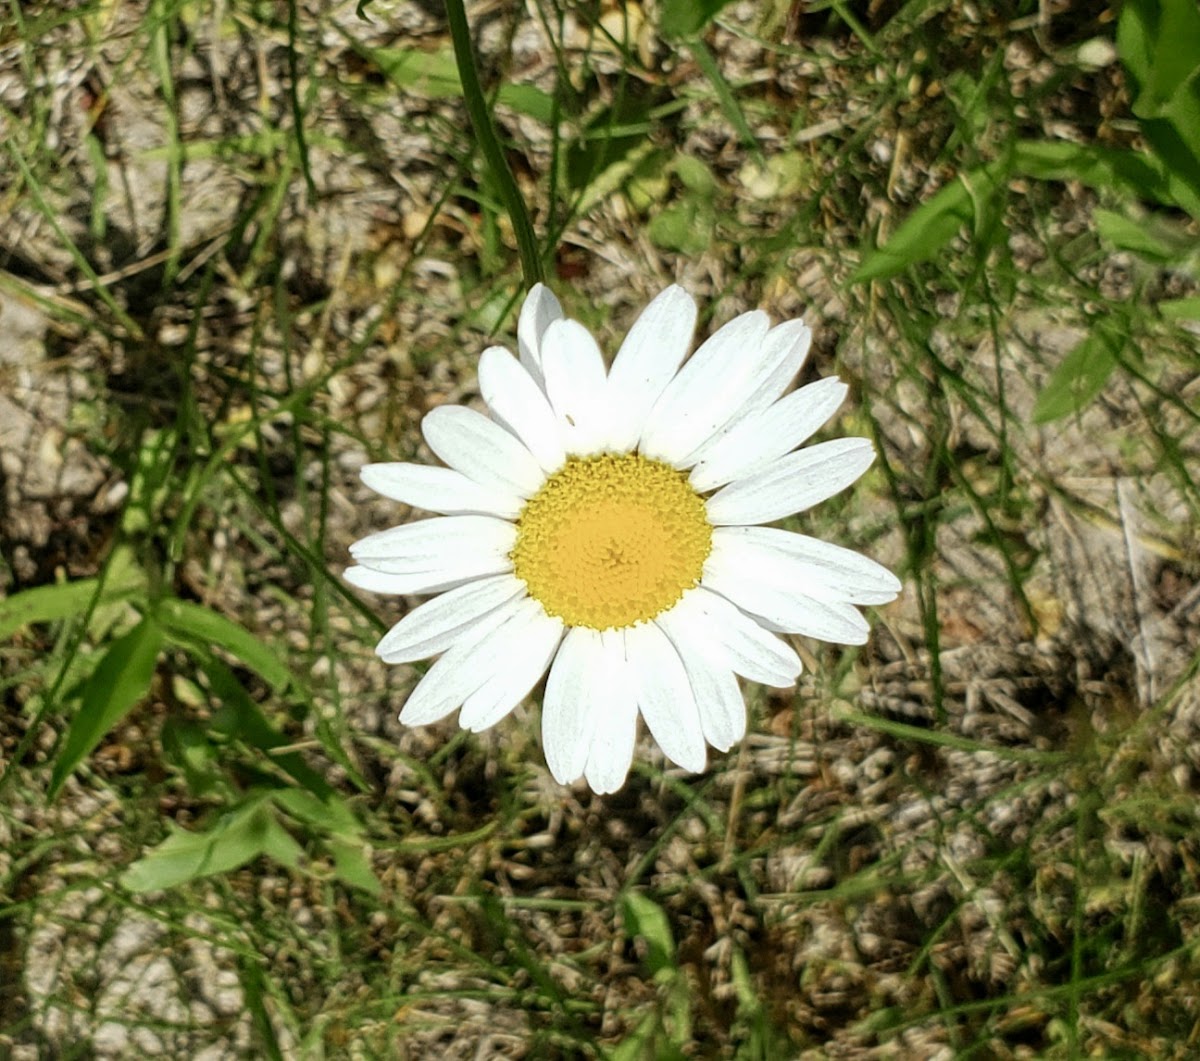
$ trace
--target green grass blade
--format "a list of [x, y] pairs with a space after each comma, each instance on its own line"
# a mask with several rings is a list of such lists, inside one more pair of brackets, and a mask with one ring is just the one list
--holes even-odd
[[731, 87], [723, 75], [716, 59], [706, 45], [699, 38], [688, 42], [687, 47], [697, 64], [708, 79], [726, 117], [737, 132], [743, 144], [761, 161], [764, 157], [760, 146], [743, 112]]

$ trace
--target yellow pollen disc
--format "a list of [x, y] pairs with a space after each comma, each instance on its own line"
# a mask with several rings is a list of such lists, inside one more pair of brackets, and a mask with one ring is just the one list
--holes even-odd
[[517, 521], [517, 541], [511, 554], [516, 574], [550, 615], [561, 618], [567, 625], [602, 629], [623, 627], [652, 618], [674, 605], [685, 591], [698, 583], [703, 565], [711, 550], [712, 528], [706, 518], [704, 501], [687, 484], [686, 475], [663, 463], [634, 454], [571, 457], [526, 504]]

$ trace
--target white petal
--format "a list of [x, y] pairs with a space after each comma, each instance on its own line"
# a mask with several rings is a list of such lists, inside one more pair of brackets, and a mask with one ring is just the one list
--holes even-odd
[[752, 379], [758, 379], [763, 366], [763, 341], [767, 334], [769, 321], [765, 312], [753, 311], [734, 318], [704, 342], [667, 386], [650, 412], [638, 447], [644, 455], [679, 466], [685, 457], [701, 445], [736, 413], [738, 404], [753, 390]]
[[528, 694], [545, 673], [562, 638], [565, 628], [561, 620], [548, 616], [540, 605], [525, 618], [515, 619], [505, 626], [503, 643], [497, 645], [496, 652], [502, 662], [498, 671], [482, 686], [465, 700], [460, 717], [460, 726], [477, 733], [486, 730], [510, 713]]
[[628, 452], [637, 444], [651, 409], [678, 369], [688, 351], [694, 331], [697, 312], [694, 300], [683, 288], [673, 284], [655, 297], [642, 312], [628, 333], [613, 363], [608, 379], [611, 421], [608, 442], [614, 452]]
[[745, 478], [734, 481], [717, 492], [706, 503], [707, 518], [715, 525], [765, 523], [802, 511], [830, 497], [858, 479], [874, 461], [874, 448], [868, 438], [842, 438], [819, 444], [784, 456]]
[[381, 495], [415, 507], [443, 514], [483, 513], [509, 519], [516, 518], [525, 502], [514, 493], [481, 485], [452, 469], [420, 464], [396, 462], [369, 464], [361, 469], [360, 476], [367, 486]]
[[862, 616], [851, 604], [835, 601], [823, 601], [780, 587], [771, 567], [762, 568], [753, 565], [747, 552], [723, 549], [714, 541], [713, 550], [705, 563], [702, 581], [704, 586], [724, 596], [743, 610], [767, 620], [778, 629], [840, 644], [863, 644], [868, 640], [869, 626]]
[[514, 493], [523, 498], [529, 497], [539, 489], [545, 478], [542, 468], [527, 448], [506, 430], [480, 413], [466, 407], [447, 405], [432, 409], [422, 420], [422, 433], [433, 451], [448, 465], [481, 485]]
[[351, 544], [350, 553], [359, 564], [386, 573], [405, 574], [443, 570], [468, 570], [479, 567], [492, 569], [478, 571], [480, 575], [498, 573], [506, 568], [493, 566], [500, 560], [506, 561], [517, 539], [515, 524], [491, 516], [459, 515], [420, 520], [378, 532]]
[[769, 407], [739, 419], [724, 432], [713, 439], [700, 451], [699, 460], [688, 480], [696, 491], [704, 492], [757, 471], [802, 444], [831, 417], [844, 400], [848, 387], [835, 377], [829, 377], [797, 390]]
[[401, 594], [408, 593], [407, 589], [394, 588], [403, 580], [408, 582], [404, 576], [389, 575], [360, 566], [351, 566], [343, 571], [343, 579], [355, 587], [377, 594]]
[[524, 584], [511, 575], [505, 574], [474, 581], [438, 596], [420, 605], [393, 626], [376, 647], [376, 653], [386, 662], [396, 664], [410, 662], [438, 654], [449, 648], [460, 638], [472, 631], [479, 622], [496, 614], [502, 621], [525, 593]]
[[771, 572], [772, 581], [781, 589], [793, 589], [821, 600], [838, 600], [859, 605], [880, 605], [892, 601], [902, 589], [901, 581], [885, 567], [859, 553], [818, 539], [776, 528], [739, 526], [716, 528], [713, 537], [714, 547], [754, 554], [756, 558], [750, 561]]
[[782, 351], [774, 366], [745, 404], [747, 411], [756, 411], [766, 408], [783, 394], [801, 368], [811, 347], [812, 333], [802, 320], [785, 321], [769, 332], [766, 343], [777, 344]]
[[748, 360], [746, 368], [750, 374], [735, 385], [723, 386], [720, 399], [724, 404], [724, 413], [718, 425], [679, 463], [681, 467], [689, 467], [697, 463], [710, 443], [739, 418], [766, 409], [782, 389], [794, 374], [791, 365], [797, 366], [807, 349], [806, 329], [801, 321], [789, 321], [770, 331], [763, 341], [757, 359]]
[[540, 347], [542, 337], [550, 323], [563, 317], [563, 313], [559, 302], [550, 290], [540, 283], [533, 286], [523, 303], [518, 322], [518, 346], [521, 363], [540, 387], [543, 381], [542, 362]]
[[625, 655], [625, 640], [622, 631], [608, 630], [601, 632], [602, 666], [605, 682], [601, 700], [604, 709], [595, 713], [592, 736], [585, 771], [586, 780], [595, 793], [604, 794], [616, 792], [624, 784], [632, 761], [637, 729], [637, 700]]
[[603, 668], [604, 656], [600, 632], [584, 627], [575, 627], [568, 631], [551, 668], [546, 687], [542, 711], [542, 734], [544, 755], [551, 773], [560, 784], [569, 784], [582, 775], [586, 766], [596, 718], [605, 708], [602, 696], [606, 680]]
[[461, 705], [465, 699], [493, 678], [505, 664], [505, 653], [511, 652], [511, 643], [504, 633], [515, 623], [520, 623], [520, 618], [541, 607], [534, 601], [526, 599], [510, 612], [505, 620], [498, 624], [481, 623], [467, 632], [453, 647], [434, 662], [409, 697], [399, 717], [400, 722], [407, 725], [424, 725], [441, 720]]
[[478, 371], [480, 391], [494, 418], [503, 425], [525, 445], [546, 474], [551, 474], [562, 466], [566, 456], [556, 418], [544, 393], [528, 372], [508, 351], [501, 347], [490, 347], [481, 356]]
[[473, 574], [461, 575], [449, 572], [444, 575], [437, 572], [423, 572], [415, 574], [403, 575], [385, 573], [361, 566], [352, 566], [344, 571], [343, 576], [347, 582], [361, 589], [380, 595], [422, 595], [435, 594], [457, 588], [482, 576]]
[[691, 772], [703, 771], [706, 763], [705, 741], [697, 707], [684, 667], [675, 648], [660, 628], [652, 622], [624, 629], [626, 656], [640, 711], [656, 741], [671, 761]]
[[717, 664], [727, 665], [735, 672], [750, 680], [781, 688], [793, 685], [802, 670], [801, 661], [793, 649], [727, 600], [701, 586], [686, 593], [674, 608], [656, 620], [670, 632], [673, 638], [685, 639], [698, 646]]
[[722, 752], [726, 751], [743, 737], [746, 726], [746, 710], [743, 698], [733, 671], [723, 660], [719, 649], [714, 653], [712, 639], [706, 636], [692, 638], [677, 624], [671, 623], [666, 615], [655, 620], [669, 636], [683, 663], [699, 711], [703, 734], [707, 742]]
[[568, 453], [586, 455], [599, 452], [606, 447], [609, 425], [607, 411], [607, 379], [603, 356], [594, 339], [583, 325], [576, 321], [564, 319], [551, 323], [543, 337], [541, 350], [546, 392], [556, 416]]

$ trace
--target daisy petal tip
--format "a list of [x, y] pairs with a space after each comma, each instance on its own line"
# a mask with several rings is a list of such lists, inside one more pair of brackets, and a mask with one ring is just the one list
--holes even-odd
[[676, 764], [689, 773], [694, 774], [701, 774], [707, 769], [708, 763], [707, 749], [703, 746], [684, 757], [685, 761]]
[[676, 282], [667, 287], [655, 298], [655, 302], [662, 300], [663, 304], [671, 311], [678, 314], [685, 314], [694, 317], [697, 311], [696, 302], [690, 293], [683, 287]]
[[564, 764], [553, 759], [547, 753], [546, 763], [551, 775], [556, 783], [561, 786], [568, 787], [572, 785], [583, 776], [583, 768], [575, 770], [566, 768]]

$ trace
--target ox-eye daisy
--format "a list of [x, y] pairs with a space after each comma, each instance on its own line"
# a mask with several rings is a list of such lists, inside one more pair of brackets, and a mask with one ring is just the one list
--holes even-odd
[[541, 715], [545, 758], [557, 782], [585, 779], [599, 794], [618, 790], [629, 773], [640, 715], [669, 760], [692, 772], [705, 769], [707, 743], [725, 752], [744, 735], [747, 711], [735, 675], [781, 688], [793, 684], [802, 669], [797, 653], [776, 634], [791, 633], [843, 644], [863, 644], [869, 628], [856, 606], [887, 603], [901, 587], [890, 571], [852, 551], [790, 531], [760, 526], [809, 508], [853, 483], [874, 460], [868, 439], [844, 438], [797, 450], [840, 406], [848, 388], [832, 377], [785, 394], [809, 350], [811, 331], [799, 320], [772, 327], [763, 311], [744, 313], [718, 330], [685, 362], [697, 315], [691, 296], [675, 285], [656, 296], [634, 324], [609, 369], [589, 331], [564, 315], [551, 291], [538, 284], [525, 301], [518, 323], [519, 360], [499, 346], [485, 350], [479, 363], [479, 388], [492, 417], [461, 406], [438, 406], [421, 423], [425, 440], [447, 468], [398, 462], [367, 465], [361, 478], [379, 494], [438, 515], [368, 536], [351, 546], [350, 583], [379, 594], [436, 594], [396, 624], [376, 647], [383, 661], [403, 664], [440, 654], [407, 700], [399, 720], [412, 726], [436, 722], [461, 707], [460, 726], [482, 732], [507, 716], [549, 670]]

